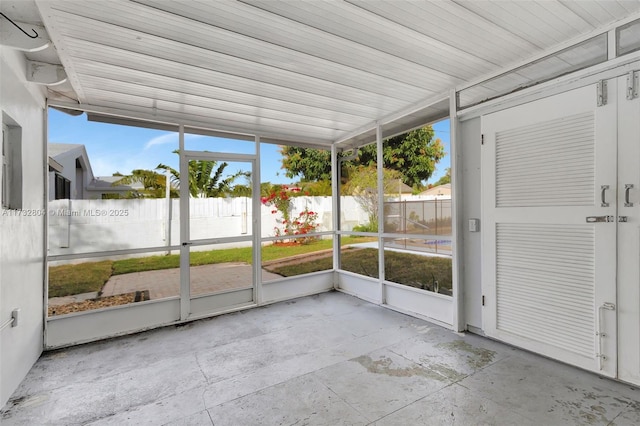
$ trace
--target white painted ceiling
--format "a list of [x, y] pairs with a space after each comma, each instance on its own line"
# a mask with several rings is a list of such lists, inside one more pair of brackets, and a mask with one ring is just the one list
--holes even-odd
[[[447, 116], [449, 90], [490, 75], [574, 39], [578, 39], [640, 12], [639, 0], [572, 1], [388, 1], [372, 0], [322, 1], [276, 1], [246, 0], [242, 1], [70, 0], [60, 1], [36, 0], [37, 7], [67, 73], [77, 101], [98, 111], [108, 112], [116, 109], [134, 117], [174, 123], [178, 122], [225, 131], [262, 135], [262, 140], [328, 146], [333, 142], [361, 134], [353, 140], [363, 142], [371, 140], [371, 124], [392, 116], [398, 118], [384, 130], [388, 134]], [[10, 2], [19, 6], [31, 2]]]

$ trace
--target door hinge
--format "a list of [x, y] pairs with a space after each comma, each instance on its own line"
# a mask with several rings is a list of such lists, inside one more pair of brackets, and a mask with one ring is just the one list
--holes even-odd
[[603, 106], [607, 104], [607, 81], [605, 80], [602, 80], [598, 81], [596, 89], [597, 89], [597, 105], [598, 107]]
[[482, 295], [482, 306], [485, 306], [485, 297], [486, 296]]
[[484, 145], [484, 134], [482, 134], [481, 137], [481, 145]]
[[626, 96], [627, 100], [633, 100], [639, 96], [640, 76], [640, 72], [636, 71], [630, 71], [627, 77], [627, 92]]

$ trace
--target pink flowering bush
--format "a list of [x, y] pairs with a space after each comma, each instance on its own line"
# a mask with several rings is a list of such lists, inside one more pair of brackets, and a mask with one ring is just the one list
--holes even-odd
[[[283, 218], [279, 220], [281, 227], [277, 226], [273, 228], [275, 237], [284, 236], [302, 236], [316, 231], [319, 226], [316, 222], [319, 214], [306, 208], [296, 217], [291, 218], [292, 208], [292, 202], [291, 198], [294, 193], [300, 192], [300, 188], [283, 186], [278, 190], [271, 191], [268, 196], [261, 198], [262, 204], [266, 206], [272, 206], [271, 214], [281, 214]], [[293, 239], [293, 241], [303, 244], [312, 241], [314, 237], [305, 236]]]
[[[291, 223], [290, 231], [295, 235], [299, 235], [301, 236], [315, 232], [319, 226], [317, 223], [318, 214], [305, 208]], [[296, 238], [295, 241], [304, 244], [313, 241], [316, 237], [305, 236], [305, 237]]]

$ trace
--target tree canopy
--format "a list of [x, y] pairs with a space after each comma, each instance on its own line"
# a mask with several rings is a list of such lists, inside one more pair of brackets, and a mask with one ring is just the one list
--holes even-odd
[[[353, 168], [350, 175], [350, 179], [344, 188], [344, 192], [354, 197], [369, 217], [369, 223], [367, 231], [373, 232], [377, 231], [378, 223], [378, 210], [379, 202], [377, 186], [377, 168], [373, 165], [366, 166], [362, 165]], [[384, 168], [383, 175], [384, 195], [397, 192], [397, 179], [401, 176], [398, 171]]]
[[[155, 171], [140, 169], [134, 169], [130, 176], [125, 176], [119, 173], [114, 173], [113, 176], [121, 176], [121, 178], [113, 183], [112, 186], [127, 185], [131, 185], [135, 183], [141, 183], [144, 189], [139, 190], [131, 190], [124, 198], [162, 198], [166, 196], [166, 176]], [[179, 196], [177, 187], [171, 186], [170, 189], [170, 194], [171, 198], [175, 198]]]
[[437, 181], [433, 184], [434, 187], [437, 186], [449, 183], [451, 182], [451, 168], [447, 168], [445, 174]]
[[[384, 168], [398, 171], [403, 182], [414, 188], [422, 186], [423, 182], [429, 179], [435, 170], [436, 163], [445, 156], [444, 149], [440, 140], [434, 137], [434, 131], [430, 125], [386, 140], [383, 145]], [[321, 181], [327, 181], [331, 179], [331, 160], [329, 151], [289, 146], [283, 146], [281, 150], [283, 167], [286, 171], [286, 176], [291, 178], [298, 177], [304, 182]], [[369, 167], [376, 164], [377, 156], [376, 157], [377, 148], [374, 143], [358, 149], [357, 159], [343, 163], [342, 176], [349, 176], [349, 171], [361, 166]]]
[[[195, 198], [221, 197], [233, 191], [232, 183], [240, 176], [247, 176], [249, 172], [239, 171], [223, 178], [224, 171], [229, 164], [225, 162], [218, 165], [217, 161], [204, 160], [191, 160], [188, 164], [188, 182], [190, 195]], [[172, 183], [179, 187], [181, 183], [181, 179], [180, 172], [173, 168], [164, 164], [160, 164], [155, 168], [170, 172], [172, 176]]]
[[[230, 194], [238, 196], [247, 196], [251, 194], [251, 188], [247, 185], [239, 185], [233, 186], [234, 181], [240, 176], [249, 177], [249, 172], [241, 171], [225, 176], [224, 172], [229, 163], [224, 162], [219, 165], [216, 161], [206, 160], [191, 160], [188, 164], [188, 184], [190, 196], [195, 198], [214, 197], [221, 197]], [[137, 191], [131, 191], [129, 198], [162, 198], [166, 196], [166, 176], [156, 171], [136, 169], [128, 176], [124, 176], [111, 185], [130, 185], [134, 183], [141, 183], [145, 189]], [[155, 170], [163, 170], [171, 174], [171, 184], [170, 191], [171, 197], [178, 197], [181, 180], [179, 171], [165, 164], [158, 164]], [[173, 153], [179, 154], [177, 150]]]

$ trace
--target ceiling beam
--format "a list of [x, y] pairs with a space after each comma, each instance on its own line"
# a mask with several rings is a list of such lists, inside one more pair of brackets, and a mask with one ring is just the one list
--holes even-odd
[[[223, 132], [231, 136], [238, 135], [239, 139], [245, 140], [247, 136], [260, 136], [261, 141], [267, 143], [298, 146], [321, 149], [330, 149], [331, 141], [321, 139], [298, 137], [270, 132], [257, 132], [232, 126], [217, 125], [177, 115], [157, 114], [86, 104], [79, 104], [70, 102], [50, 101], [49, 105], [52, 107], [84, 111], [92, 114], [92, 120], [99, 120], [106, 123], [129, 125], [140, 127], [156, 128], [166, 130], [168, 125], [174, 125], [177, 132], [177, 126], [181, 124], [187, 127]], [[141, 121], [146, 123], [138, 123], [134, 121]]]
[[27, 61], [26, 77], [29, 82], [50, 86], [61, 84], [67, 81], [67, 77], [66, 73], [61, 65], [51, 64], [34, 61]]

